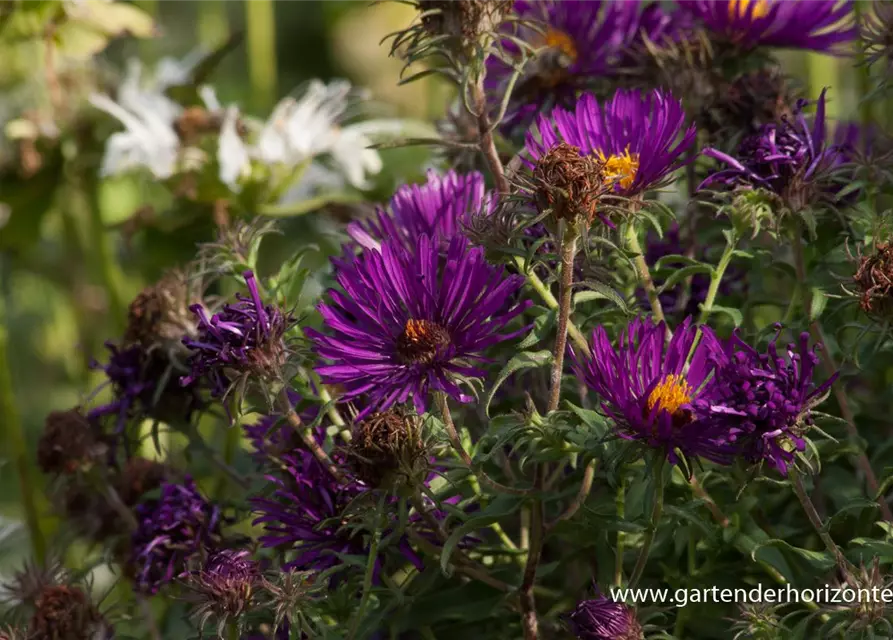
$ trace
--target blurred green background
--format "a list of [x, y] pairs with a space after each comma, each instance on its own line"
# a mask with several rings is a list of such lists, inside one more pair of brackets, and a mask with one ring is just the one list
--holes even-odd
[[[3, 318], [7, 332], [6, 355], [10, 377], [0, 427], [3, 465], [0, 469], [0, 515], [15, 520], [23, 519], [18, 478], [28, 472], [36, 487], [43, 528], [49, 535], [58, 524], [41, 494], [45, 480], [34, 467], [33, 452], [47, 412], [83, 403], [103, 377], [88, 368], [91, 358], [104, 358], [103, 342], [120, 334], [128, 301], [165, 269], [193, 258], [196, 243], [213, 239], [213, 225], [208, 210], [187, 211], [159, 186], [140, 178], [120, 178], [94, 183], [103, 145], [77, 146], [78, 157], [72, 160], [68, 144], [78, 131], [66, 131], [54, 148], [41, 149], [42, 167], [25, 178], [16, 166], [0, 164], [0, 247]], [[252, 115], [265, 119], [275, 102], [310, 79], [344, 77], [372, 91], [375, 113], [431, 120], [443, 114], [451, 90], [429, 79], [401, 87], [397, 83], [402, 64], [389, 56], [384, 36], [409, 24], [415, 11], [405, 4], [356, 2], [172, 0], [135, 3], [155, 19], [158, 30], [153, 38], [116, 38], [96, 57], [84, 63], [85, 73], [119, 79], [127, 60], [138, 56], [148, 69], [164, 56], [183, 57], [199, 46], [215, 49], [233, 33], [243, 33], [242, 42], [227, 54], [208, 81], [215, 86], [222, 103], [236, 103]], [[46, 52], [38, 41], [34, 49], [21, 49], [19, 58], [0, 57], [13, 62], [0, 72], [0, 124], [18, 116], [23, 103], [33, 108], [49, 101]], [[831, 113], [842, 119], [858, 119], [857, 84], [863, 76], [852, 72], [849, 63], [818, 55], [782, 55], [789, 71], [810, 87], [832, 86]], [[398, 183], [419, 179], [431, 155], [416, 148], [384, 151], [385, 168], [368, 197], [378, 201], [386, 199]], [[330, 211], [282, 222], [283, 233], [270, 248], [328, 237], [338, 224]], [[161, 223], [140, 227], [132, 235], [128, 220], [147, 206], [162, 212]], [[15, 533], [3, 543], [8, 558], [18, 564], [28, 540]], [[63, 102], [70, 111], [85, 110], [82, 94], [63, 86]], [[18, 442], [15, 421], [20, 420], [26, 442]], [[103, 132], [117, 127], [104, 119]], [[263, 261], [276, 262], [273, 254]]]

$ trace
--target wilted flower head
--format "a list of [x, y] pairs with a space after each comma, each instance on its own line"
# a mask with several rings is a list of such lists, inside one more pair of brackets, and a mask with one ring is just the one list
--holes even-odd
[[[709, 326], [697, 327], [688, 317], [675, 331], [670, 341], [666, 341], [667, 329], [665, 323], [654, 324], [651, 320], [636, 318], [621, 332], [616, 349], [612, 344], [604, 328], [600, 325], [592, 334], [592, 356], [573, 355], [573, 366], [577, 376], [604, 399], [603, 408], [607, 415], [614, 420], [619, 437], [640, 442], [663, 451], [673, 464], [679, 461], [678, 451], [688, 457], [701, 457], [720, 463], [728, 463], [731, 459], [731, 451], [721, 426], [698, 419], [694, 409], [699, 399], [712, 398], [714, 362], [711, 356], [722, 348]], [[692, 347], [700, 330], [700, 339], [692, 354]]]
[[713, 148], [704, 149], [704, 155], [719, 160], [730, 167], [710, 175], [699, 188], [716, 184], [764, 189], [780, 197], [789, 209], [796, 212], [822, 198], [833, 197], [842, 187], [834, 181], [834, 170], [848, 161], [849, 147], [828, 143], [825, 122], [825, 92], [824, 89], [817, 103], [816, 115], [811, 125], [802, 112], [806, 102], [802, 100], [795, 110], [793, 119], [783, 116], [779, 122], [765, 125], [758, 132], [742, 141], [735, 158]]
[[893, 242], [878, 242], [870, 255], [864, 255], [860, 256], [857, 270], [853, 278], [860, 292], [860, 307], [865, 313], [881, 317], [888, 317], [893, 311]]
[[45, 588], [36, 599], [34, 612], [28, 624], [28, 638], [55, 640], [81, 639], [90, 640], [109, 637], [107, 624], [98, 610], [89, 597], [80, 587], [67, 585], [53, 585]]
[[91, 465], [104, 449], [98, 441], [94, 428], [78, 408], [65, 411], [54, 411], [47, 416], [43, 432], [38, 443], [37, 460], [39, 467], [47, 474], [70, 474], [80, 469]]
[[581, 640], [642, 640], [644, 636], [642, 628], [633, 610], [621, 602], [615, 602], [601, 593], [596, 593], [595, 598], [580, 602], [570, 616], [571, 625], [575, 636]]
[[[572, 107], [579, 90], [587, 88], [594, 79], [613, 76], [629, 63], [635, 50], [643, 46], [644, 37], [659, 41], [672, 27], [672, 20], [661, 9], [657, 3], [559, 0], [533, 1], [515, 1], [514, 12], [518, 19], [528, 22], [532, 26], [523, 26], [515, 35], [539, 50], [535, 58], [526, 65], [524, 75], [516, 82], [506, 115], [501, 124], [506, 133], [526, 129], [538, 113], [548, 108], [557, 106]], [[522, 52], [517, 43], [505, 38], [500, 44], [503, 54], [492, 54], [487, 60], [486, 86], [494, 109], [502, 101], [514, 70], [505, 59], [520, 59]]]
[[418, 9], [422, 14], [422, 25], [431, 37], [448, 36], [452, 50], [464, 51], [475, 44], [481, 36], [497, 27], [504, 16], [512, 7], [512, 0], [418, 0]]
[[189, 310], [192, 297], [185, 272], [175, 270], [167, 273], [161, 280], [143, 290], [130, 304], [128, 310], [128, 325], [125, 334], [125, 343], [137, 343], [147, 348], [164, 344], [179, 343], [185, 334], [194, 332], [196, 322], [194, 316]]
[[785, 76], [777, 66], [770, 66], [739, 75], [735, 80], [723, 86], [705, 114], [705, 123], [710, 129], [715, 139], [721, 139], [726, 136], [742, 133], [746, 136], [754, 134], [765, 125], [779, 121], [784, 117], [792, 117], [796, 104], [796, 100]]
[[360, 479], [370, 486], [376, 488], [387, 488], [394, 485], [411, 484], [415, 481], [423, 481], [427, 465], [426, 452], [421, 431], [421, 419], [416, 415], [397, 410], [390, 410], [383, 412], [376, 412], [353, 424], [352, 438], [348, 451], [348, 461]]
[[831, 54], [841, 54], [845, 52], [845, 45], [855, 38], [857, 31], [852, 18], [854, 1], [850, 0], [681, 0], [679, 4], [690, 12], [716, 37], [746, 50], [761, 46], [813, 50]]
[[151, 595], [185, 572], [189, 561], [204, 550], [214, 547], [218, 537], [221, 520], [219, 509], [207, 501], [198, 491], [192, 479], [188, 475], [182, 483], [164, 481], [161, 485], [159, 498], [146, 498], [136, 506], [135, 515], [139, 526], [131, 538], [130, 570], [138, 589]]
[[261, 582], [261, 573], [257, 564], [250, 556], [250, 552], [243, 550], [224, 549], [211, 553], [200, 568], [188, 576], [186, 583], [191, 589], [197, 605], [193, 613], [199, 617], [201, 629], [213, 617], [218, 621], [218, 634], [222, 636], [228, 620], [238, 618], [253, 606], [257, 590]]
[[[357, 481], [338, 482], [313, 455], [304, 449], [297, 449], [293, 453], [282, 457], [283, 469], [282, 477], [270, 475], [266, 477], [276, 487], [271, 497], [253, 497], [251, 501], [257, 515], [254, 525], [262, 525], [266, 533], [258, 539], [265, 546], [295, 552], [289, 561], [283, 565], [283, 569], [323, 571], [342, 564], [337, 554], [364, 555], [366, 547], [361, 536], [343, 526], [342, 512], [366, 487]], [[337, 455], [335, 461], [341, 461]]]
[[28, 559], [19, 570], [14, 572], [11, 579], [3, 583], [0, 592], [0, 602], [7, 604], [22, 605], [34, 607], [38, 599], [45, 590], [57, 585], [65, 583], [69, 581], [67, 573], [59, 562], [55, 560], [40, 562]]
[[684, 164], [682, 156], [692, 144], [696, 133], [694, 124], [685, 129], [685, 115], [679, 101], [659, 90], [644, 94], [637, 91], [618, 90], [604, 105], [600, 105], [592, 94], [585, 94], [577, 102], [572, 113], [560, 107], [553, 110], [549, 117], [542, 115], [538, 117], [536, 127], [526, 135], [526, 150], [532, 160], [525, 160], [531, 170], [552, 149], [562, 141], [577, 148], [581, 154], [596, 157], [603, 165], [603, 173], [617, 195], [634, 196], [661, 185], [667, 176]]
[[699, 419], [711, 422], [721, 431], [726, 432], [729, 441], [745, 459], [752, 463], [766, 462], [785, 475], [793, 463], [797, 452], [805, 451], [804, 434], [812, 423], [810, 412], [824, 397], [836, 378], [837, 373], [817, 387], [813, 382], [814, 370], [818, 363], [817, 348], [809, 349], [809, 333], [801, 333], [797, 345], [790, 344], [783, 355], [779, 355], [776, 344], [781, 331], [780, 325], [775, 337], [769, 344], [766, 353], [760, 353], [742, 340], [736, 331], [720, 350], [712, 350], [709, 357], [714, 369], [714, 383], [709, 397], [694, 400], [694, 410]]
[[336, 278], [344, 291], [330, 290], [331, 302], [318, 306], [332, 336], [308, 330], [320, 357], [329, 362], [316, 368], [326, 384], [342, 385], [344, 400], [366, 396], [368, 403], [358, 418], [412, 400], [420, 413], [425, 411], [429, 390], [441, 391], [464, 402], [472, 399], [459, 388], [455, 377], [483, 377], [484, 371], [471, 362], [483, 359], [486, 348], [518, 335], [518, 331], [503, 333], [508, 323], [528, 305], [511, 303], [514, 293], [523, 285], [523, 275], [506, 276], [503, 269], [487, 264], [482, 248], [470, 248], [467, 240], [458, 236], [450, 241], [444, 257], [437, 242], [423, 234], [414, 253], [395, 240], [386, 240], [379, 250], [335, 260]]
[[[580, 154], [580, 149], [565, 142], [560, 142], [548, 150], [538, 160], [533, 172], [533, 179], [535, 202], [538, 210], [542, 213], [549, 210], [554, 219], [564, 219], [572, 223], [581, 220], [592, 222], [596, 216], [601, 215], [598, 207], [601, 196], [612, 189], [613, 183], [605, 173], [606, 163], [596, 156]], [[605, 223], [613, 226], [608, 218], [602, 218]]]
[[468, 221], [472, 214], [492, 210], [495, 203], [495, 195], [486, 191], [484, 177], [478, 172], [460, 174], [451, 170], [442, 175], [433, 170], [428, 170], [426, 184], [404, 185], [398, 189], [388, 204], [387, 209], [379, 209], [375, 217], [361, 222], [353, 222], [348, 227], [348, 235], [363, 247], [379, 249], [382, 241], [391, 238], [403, 240], [406, 247], [412, 249], [416, 247], [422, 234], [447, 244], [462, 233], [463, 223]]
[[181, 372], [177, 363], [170, 359], [162, 349], [148, 349], [138, 344], [127, 346], [119, 346], [110, 342], [105, 344], [110, 352], [109, 360], [104, 366], [94, 362], [93, 368], [104, 370], [112, 390], [113, 398], [110, 402], [96, 407], [88, 412], [87, 418], [92, 421], [111, 415], [116, 417], [115, 433], [122, 434], [129, 419], [149, 417], [174, 424], [188, 422], [191, 415], [201, 404], [197, 384], [179, 384], [177, 380]]
[[233, 383], [251, 374], [264, 381], [282, 379], [282, 369], [287, 361], [289, 353], [284, 336], [293, 323], [293, 318], [273, 305], [264, 305], [261, 299], [256, 279], [251, 270], [243, 273], [249, 292], [248, 297], [237, 294], [235, 303], [225, 305], [223, 309], [209, 318], [203, 306], [198, 304], [190, 307], [199, 319], [198, 336], [184, 339], [184, 343], [192, 352], [190, 359], [191, 373], [180, 380], [183, 385], [193, 384], [202, 377], [207, 377], [211, 382], [213, 392], [217, 395], [224, 395]]

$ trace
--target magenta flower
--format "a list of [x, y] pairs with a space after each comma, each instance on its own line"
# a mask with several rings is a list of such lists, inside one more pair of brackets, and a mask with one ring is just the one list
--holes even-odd
[[664, 451], [671, 463], [678, 462], [677, 450], [689, 457], [701, 457], [720, 463], [729, 463], [733, 452], [725, 437], [724, 426], [708, 421], [699, 420], [695, 412], [695, 404], [699, 399], [712, 396], [712, 373], [722, 348], [710, 327], [700, 327], [700, 339], [692, 354], [692, 348], [699, 330], [688, 317], [675, 331], [671, 340], [666, 342], [666, 324], [638, 318], [622, 331], [615, 348], [603, 327], [599, 326], [592, 334], [592, 356], [572, 356], [574, 371], [590, 388], [601, 396], [605, 413], [615, 422], [618, 436]]
[[351, 223], [348, 227], [348, 235], [364, 248], [379, 248], [382, 241], [389, 238], [398, 238], [404, 240], [407, 247], [414, 248], [423, 234], [445, 243], [462, 234], [463, 226], [473, 214], [491, 210], [495, 204], [495, 194], [486, 190], [483, 175], [477, 172], [461, 174], [451, 170], [442, 175], [430, 169], [425, 184], [404, 185], [397, 190], [386, 209], [378, 209], [374, 218], [364, 221]]
[[655, 90], [646, 94], [635, 91], [620, 90], [602, 106], [591, 94], [584, 94], [577, 102], [572, 112], [556, 107], [549, 116], [539, 115], [535, 128], [528, 132], [526, 139], [526, 150], [532, 160], [525, 161], [531, 169], [554, 147], [563, 142], [579, 148], [580, 154], [595, 156], [604, 162], [604, 173], [613, 181], [615, 193], [625, 196], [633, 196], [662, 185], [670, 174], [685, 164], [684, 154], [694, 142], [696, 132], [694, 123], [685, 128], [685, 115], [681, 102], [661, 90]]
[[813, 50], [833, 54], [846, 53], [848, 44], [855, 38], [857, 31], [853, 18], [854, 1], [824, 0], [680, 0], [681, 7], [689, 11], [711, 32], [716, 36], [745, 49], [750, 49], [761, 46]]
[[507, 325], [525, 309], [530, 303], [513, 304], [514, 295], [524, 283], [523, 275], [507, 275], [503, 268], [487, 264], [482, 248], [471, 248], [466, 238], [454, 237], [442, 254], [440, 244], [423, 234], [412, 252], [399, 241], [387, 240], [376, 250], [334, 261], [340, 290], [329, 291], [331, 302], [318, 306], [330, 335], [307, 329], [319, 356], [328, 363], [316, 367], [325, 384], [341, 385], [344, 400], [366, 397], [361, 417], [411, 400], [420, 413], [425, 411], [430, 390], [442, 391], [464, 403], [472, 399], [459, 388], [457, 377], [482, 377], [486, 372], [474, 363], [483, 361], [486, 348], [519, 335], [524, 329], [506, 331]]

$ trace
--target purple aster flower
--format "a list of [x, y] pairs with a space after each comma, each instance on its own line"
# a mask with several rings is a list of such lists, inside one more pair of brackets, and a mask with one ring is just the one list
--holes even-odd
[[[338, 483], [312, 455], [304, 450], [297, 450], [283, 457], [283, 477], [267, 476], [268, 480], [277, 487], [270, 498], [257, 497], [251, 500], [258, 517], [254, 521], [254, 525], [261, 524], [267, 533], [258, 539], [264, 546], [295, 551], [294, 556], [282, 569], [323, 571], [341, 566], [343, 562], [339, 555], [365, 556], [368, 552], [368, 542], [361, 533], [344, 523], [344, 511], [357, 497], [369, 489], [355, 478], [344, 484]], [[406, 558], [421, 568], [420, 560], [404, 539], [397, 544]], [[380, 560], [375, 572], [377, 577], [380, 566]], [[341, 462], [337, 454], [332, 458]]]
[[713, 173], [698, 188], [705, 188], [715, 184], [763, 188], [781, 197], [792, 210], [799, 211], [819, 196], [836, 194], [842, 187], [833, 178], [833, 172], [849, 161], [850, 146], [846, 145], [828, 144], [825, 119], [825, 89], [817, 102], [816, 114], [810, 125], [802, 111], [808, 103], [800, 100], [792, 120], [783, 116], [779, 122], [764, 125], [757, 134], [745, 138], [739, 147], [736, 158], [713, 148], [705, 149], [703, 154], [725, 163], [730, 168]]
[[563, 142], [579, 148], [580, 154], [596, 156], [604, 165], [603, 172], [614, 184], [616, 194], [631, 197], [660, 186], [670, 174], [685, 163], [681, 156], [693, 145], [696, 132], [694, 123], [685, 129], [685, 115], [680, 101], [658, 89], [643, 95], [638, 91], [618, 90], [602, 107], [591, 94], [585, 94], [577, 102], [572, 113], [560, 107], [553, 110], [549, 117], [542, 115], [538, 117], [536, 127], [526, 134], [526, 149], [532, 160], [525, 160], [529, 168], [534, 169], [538, 160], [546, 156], [550, 150]]
[[594, 598], [580, 602], [570, 616], [571, 626], [576, 637], [582, 640], [642, 640], [644, 637], [642, 628], [631, 608], [620, 602], [615, 602], [597, 591]]
[[115, 434], [123, 433], [128, 420], [148, 416], [165, 422], [176, 423], [188, 422], [191, 415], [201, 404], [197, 384], [194, 380], [184, 385], [177, 385], [177, 371], [174, 364], [166, 357], [162, 349], [148, 349], [140, 345], [122, 346], [109, 342], [105, 344], [110, 352], [108, 362], [103, 365], [93, 361], [91, 367], [105, 372], [113, 393], [113, 399], [108, 403], [97, 407], [88, 412], [87, 416], [92, 422], [107, 416], [115, 416], [116, 423]]
[[199, 319], [198, 337], [194, 338], [185, 338], [183, 342], [192, 352], [190, 359], [191, 373], [181, 379], [181, 384], [188, 385], [203, 377], [210, 379], [214, 395], [224, 395], [234, 381], [248, 374], [252, 374], [264, 379], [277, 379], [288, 356], [288, 350], [283, 337], [294, 320], [273, 305], [263, 305], [254, 274], [250, 270], [243, 273], [250, 296], [237, 295], [237, 302], [225, 305], [222, 310], [209, 318], [204, 308], [197, 304], [190, 307]]
[[[520, 20], [537, 23], [544, 32], [523, 25], [515, 35], [534, 47], [544, 48], [526, 67], [525, 74], [515, 85], [509, 106], [501, 125], [505, 132], [527, 128], [539, 112], [551, 106], [572, 106], [579, 90], [591, 84], [594, 79], [614, 76], [622, 69], [631, 65], [634, 52], [642, 48], [645, 37], [657, 42], [673, 29], [674, 21], [655, 3], [634, 1], [625, 2], [557, 0], [533, 1], [515, 1], [514, 12]], [[495, 55], [487, 59], [486, 88], [495, 109], [500, 105], [514, 71], [505, 61]], [[520, 58], [521, 51], [515, 42], [506, 38], [500, 44], [505, 56]]]
[[484, 211], [491, 211], [495, 203], [495, 194], [486, 191], [483, 175], [478, 172], [459, 174], [452, 170], [442, 175], [433, 170], [428, 170], [426, 184], [404, 185], [397, 190], [386, 209], [378, 209], [374, 218], [360, 222], [353, 222], [348, 227], [348, 233], [357, 243], [366, 248], [379, 249], [382, 241], [389, 238], [403, 239], [408, 249], [417, 246], [420, 236], [425, 235], [444, 243], [462, 234], [463, 224], [468, 221], [471, 215]]
[[529, 306], [529, 302], [511, 305], [512, 297], [525, 281], [522, 275], [507, 276], [503, 268], [487, 264], [482, 247], [470, 248], [467, 239], [457, 236], [449, 242], [445, 255], [428, 235], [421, 235], [414, 253], [395, 240], [385, 240], [381, 249], [334, 261], [338, 281], [344, 291], [330, 290], [331, 302], [318, 306], [325, 323], [332, 330], [332, 336], [309, 330], [306, 334], [315, 341], [318, 355], [331, 363], [316, 367], [325, 384], [341, 385], [345, 401], [365, 395], [368, 403], [358, 418], [412, 399], [418, 412], [425, 412], [429, 390], [441, 391], [466, 403], [472, 399], [460, 390], [455, 376], [482, 377], [486, 372], [472, 362], [483, 360], [483, 352], [490, 346], [519, 335], [524, 329], [503, 333], [507, 324]]
[[695, 412], [700, 419], [715, 422], [720, 430], [726, 431], [743, 456], [752, 463], [766, 461], [785, 475], [797, 452], [805, 450], [804, 433], [811, 424], [810, 410], [821, 401], [837, 377], [837, 373], [816, 388], [813, 382], [814, 370], [819, 361], [814, 349], [809, 349], [809, 333], [801, 333], [798, 345], [791, 344], [784, 355], [779, 355], [776, 345], [781, 329], [779, 324], [778, 332], [765, 353], [760, 353], [742, 341], [737, 332], [725, 343], [724, 350], [710, 352], [715, 368], [715, 383], [709, 398], [694, 400]]
[[600, 326], [592, 333], [592, 355], [579, 357], [572, 352], [573, 368], [577, 375], [602, 398], [604, 411], [616, 423], [618, 436], [664, 450], [671, 463], [678, 463], [677, 449], [688, 457], [698, 456], [720, 463], [728, 463], [731, 458], [731, 450], [719, 425], [699, 420], [694, 412], [694, 403], [700, 398], [711, 397], [714, 362], [711, 355], [722, 350], [710, 327], [700, 327], [700, 341], [691, 353], [699, 330], [688, 317], [666, 343], [666, 323], [655, 324], [647, 319], [636, 318], [622, 331], [615, 349], [604, 328]]
[[145, 593], [154, 594], [163, 586], [186, 573], [188, 562], [203, 550], [214, 547], [218, 537], [221, 521], [219, 509], [204, 498], [198, 491], [191, 477], [187, 476], [182, 483], [162, 482], [160, 496], [142, 501], [135, 507], [135, 516], [139, 526], [132, 535], [130, 564], [137, 587]]
[[750, 49], [760, 46], [805, 49], [834, 54], [847, 53], [846, 45], [856, 37], [857, 29], [852, 18], [854, 2], [834, 0], [682, 0], [678, 3], [703, 23], [706, 28], [718, 37], [745, 49]]

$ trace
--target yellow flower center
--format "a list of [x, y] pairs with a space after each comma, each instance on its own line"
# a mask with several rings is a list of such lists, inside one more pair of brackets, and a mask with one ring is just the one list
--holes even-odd
[[398, 357], [405, 364], [429, 364], [434, 361], [440, 352], [450, 344], [450, 336], [448, 330], [435, 322], [428, 320], [407, 319], [402, 334], [397, 338], [396, 347]]
[[572, 61], [576, 61], [577, 57], [577, 50], [573, 40], [569, 35], [562, 31], [550, 28], [545, 37], [545, 42], [546, 46], [560, 51]]
[[682, 405], [689, 403], [691, 401], [692, 389], [683, 377], [674, 374], [670, 374], [655, 387], [650, 394], [647, 401], [647, 407], [649, 411], [653, 410], [656, 405], [672, 414], [676, 413]]
[[623, 153], [618, 155], [613, 155], [606, 157], [600, 150], [596, 153], [604, 164], [604, 171], [607, 177], [617, 183], [623, 188], [629, 188], [634, 181], [639, 167], [639, 158], [638, 154], [631, 154], [628, 147]]
[[[730, 19], [742, 18], [747, 16], [751, 4], [751, 0], [730, 0], [728, 7]], [[768, 15], [770, 8], [768, 0], [755, 0], [752, 14], [750, 14], [752, 19], [762, 18]]]

